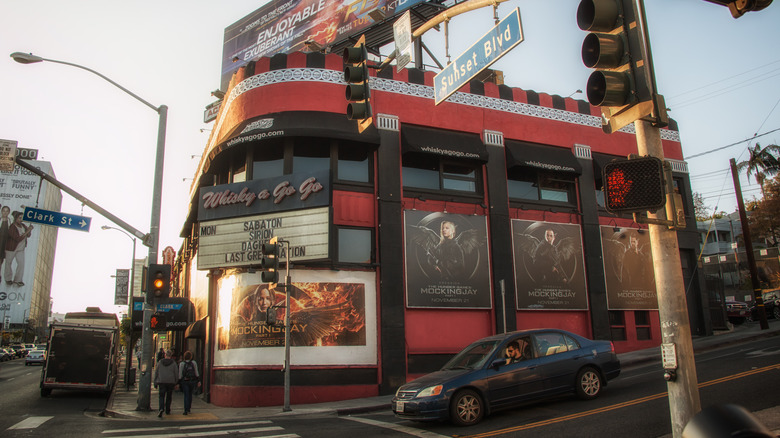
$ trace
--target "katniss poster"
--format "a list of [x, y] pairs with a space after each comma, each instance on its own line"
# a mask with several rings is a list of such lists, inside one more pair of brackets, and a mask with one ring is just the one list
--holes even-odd
[[486, 218], [482, 216], [464, 215], [410, 210], [405, 212], [405, 247], [407, 307], [450, 308], [488, 308], [492, 307], [490, 284]]
[[588, 306], [585, 282], [584, 261], [580, 225], [544, 222], [540, 221], [512, 220], [513, 245], [518, 309], [586, 310]]
[[633, 228], [615, 228], [607, 226], [601, 226], [601, 232], [607, 293], [608, 308], [612, 310], [639, 310], [658, 309], [657, 296], [649, 234]]

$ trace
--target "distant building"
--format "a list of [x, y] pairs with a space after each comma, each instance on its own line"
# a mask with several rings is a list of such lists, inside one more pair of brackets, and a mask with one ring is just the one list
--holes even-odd
[[[58, 228], [22, 220], [22, 228], [33, 227], [23, 249], [15, 260], [5, 258], [0, 266], [0, 313], [3, 317], [3, 328], [20, 331], [27, 341], [32, 341], [35, 337], [42, 338], [45, 334], [49, 318], [51, 286]], [[0, 172], [0, 236], [5, 228], [3, 212], [7, 212], [9, 226], [15, 212], [21, 215], [27, 207], [35, 207], [52, 211], [60, 211], [62, 196], [60, 189], [56, 187], [16, 164], [13, 172]], [[37, 150], [18, 148], [19, 153], [24, 153], [27, 162], [48, 174], [53, 175], [51, 163], [37, 160]]]

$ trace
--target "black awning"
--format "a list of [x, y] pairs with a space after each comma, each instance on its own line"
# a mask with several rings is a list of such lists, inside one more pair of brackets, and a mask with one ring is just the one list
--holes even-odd
[[484, 162], [488, 162], [488, 152], [479, 135], [413, 126], [402, 126], [402, 147], [403, 153], [414, 153], [431, 154], [447, 158]]
[[582, 168], [575, 156], [572, 154], [571, 150], [552, 146], [546, 146], [518, 141], [506, 140], [505, 145], [507, 152], [507, 168], [520, 167], [526, 167], [555, 172], [561, 172], [579, 175], [582, 173]]
[[196, 321], [188, 326], [185, 331], [185, 338], [204, 339], [206, 338], [207, 317], [205, 317], [197, 321]]
[[346, 114], [306, 111], [298, 111], [268, 114], [244, 121], [223, 144], [223, 148], [232, 146], [236, 144], [290, 136], [303, 137], [334, 138], [375, 144], [379, 144], [379, 136], [376, 127], [371, 126], [362, 133], [359, 132], [357, 121], [347, 119]]

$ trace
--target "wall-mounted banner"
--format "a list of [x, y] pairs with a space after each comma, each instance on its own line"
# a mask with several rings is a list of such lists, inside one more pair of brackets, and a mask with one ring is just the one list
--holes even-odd
[[116, 282], [115, 289], [115, 305], [128, 305], [128, 290], [130, 274], [130, 269], [117, 269], [115, 277]]
[[588, 310], [581, 232], [579, 225], [555, 223], [539, 221], [512, 220], [513, 249], [518, 309], [551, 310]]
[[425, 0], [358, 0], [346, 1], [324, 0], [273, 0], [225, 29], [223, 49], [221, 90], [226, 90], [232, 73], [245, 64], [264, 56], [271, 56], [277, 53], [290, 53], [303, 50], [317, 50], [315, 46], [307, 47], [304, 42], [310, 41], [323, 48], [357, 34], [376, 22], [369, 14], [380, 12], [381, 19], [392, 20], [393, 16]]
[[194, 307], [188, 298], [181, 297], [170, 297], [165, 299], [161, 302], [156, 304], [155, 312], [161, 314], [165, 314], [166, 327], [166, 331], [185, 331], [188, 325], [193, 322]]
[[[258, 266], [262, 257], [261, 245], [275, 236], [290, 242], [290, 261], [319, 260], [328, 258], [329, 226], [329, 207], [322, 207], [317, 209], [301, 210], [266, 215], [235, 218], [199, 223], [198, 255], [197, 260], [199, 270], [222, 267]], [[282, 260], [286, 260], [286, 245], [283, 245]]]
[[523, 40], [522, 28], [520, 18], [519, 8], [516, 8], [513, 12], [502, 20], [492, 29], [434, 77], [434, 90], [435, 104], [437, 105], [455, 92], [483, 70], [491, 65]]
[[657, 297], [649, 233], [645, 230], [641, 234], [639, 229], [631, 228], [614, 228], [610, 226], [602, 226], [601, 231], [603, 256], [607, 291], [608, 308], [612, 310], [645, 310], [658, 308]]
[[408, 210], [404, 212], [405, 226], [405, 251], [407, 307], [447, 308], [492, 308], [492, 295], [490, 287], [490, 267], [487, 242], [487, 225], [485, 216], [477, 216]]
[[[50, 239], [56, 239], [57, 228], [45, 229], [50, 228], [29, 223], [24, 216], [25, 207], [40, 205], [56, 210], [60, 208], [61, 196], [58, 192], [52, 193], [56, 188], [46, 181], [42, 181], [40, 177], [17, 164], [11, 172], [0, 172], [0, 242], [4, 242], [2, 248], [4, 257], [0, 261], [0, 307], [10, 318], [10, 325], [23, 324], [28, 315], [32, 304], [32, 293], [37, 261], [46, 255], [43, 251], [44, 245], [40, 235], [48, 235]], [[31, 159], [36, 156], [37, 150], [17, 148], [17, 158]], [[51, 163], [42, 161], [27, 161], [49, 175], [52, 171]]]
[[204, 187], [200, 189], [198, 212], [198, 220], [203, 221], [217, 219], [324, 206], [329, 204], [329, 170], [302, 174], [294, 174], [271, 178], [259, 179], [244, 182]]
[[[374, 272], [337, 271], [309, 271], [293, 270], [290, 274], [293, 280], [290, 299], [291, 341], [291, 361], [293, 365], [362, 364], [377, 364], [376, 276]], [[285, 293], [261, 281], [259, 273], [238, 273], [234, 271], [220, 278], [217, 285], [218, 293], [216, 333], [218, 347], [215, 353], [215, 366], [274, 365], [284, 361], [284, 328], [279, 325], [271, 326], [266, 324], [266, 315], [269, 308], [276, 314], [278, 320], [283, 321]]]

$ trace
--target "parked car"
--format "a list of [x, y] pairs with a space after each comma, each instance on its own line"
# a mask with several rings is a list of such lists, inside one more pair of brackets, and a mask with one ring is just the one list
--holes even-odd
[[[767, 318], [780, 319], [780, 290], [772, 290], [763, 293], [762, 297]], [[747, 317], [747, 321], [758, 321], [759, 319], [757, 306], [753, 305], [750, 309], [750, 313]]]
[[741, 324], [745, 322], [749, 313], [750, 313], [750, 309], [747, 303], [738, 301], [726, 300], [726, 311], [728, 320], [733, 324]]
[[[595, 399], [611, 379], [619, 375], [621, 368], [612, 343], [608, 341], [594, 341], [563, 330], [551, 329], [535, 329], [491, 336], [472, 343], [446, 363], [441, 370], [421, 377], [401, 386], [392, 399], [392, 409], [397, 417], [417, 421], [448, 420], [459, 426], [474, 425], [494, 411], [550, 396], [574, 391], [582, 399]], [[511, 353], [515, 353], [515, 359], [507, 356]]]
[[18, 344], [14, 344], [9, 347], [14, 350], [17, 358], [25, 357], [27, 353], [27, 349], [26, 351], [23, 346]]
[[5, 361], [9, 361], [15, 358], [15, 353], [16, 352], [11, 349], [2, 348], [4, 349], [0, 349], [0, 361], [4, 362]]

